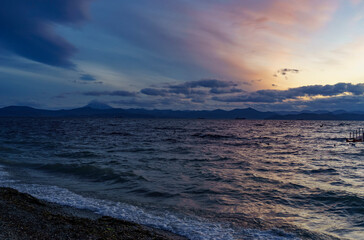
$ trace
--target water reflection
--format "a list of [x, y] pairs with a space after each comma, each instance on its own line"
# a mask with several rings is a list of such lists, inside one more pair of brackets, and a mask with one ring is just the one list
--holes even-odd
[[[23, 181], [62, 186], [79, 193], [119, 201], [126, 202], [152, 209], [163, 209], [197, 215], [219, 221], [226, 221], [235, 226], [252, 226], [266, 227], [279, 226], [286, 222], [305, 228], [356, 239], [363, 231], [362, 216], [364, 209], [364, 144], [349, 145], [343, 141], [350, 130], [363, 126], [362, 122], [304, 121], [168, 120], [69, 119], [11, 120], [1, 119], [0, 124], [0, 164], [12, 169], [14, 175]], [[26, 169], [29, 175], [17, 174], [16, 169]]]

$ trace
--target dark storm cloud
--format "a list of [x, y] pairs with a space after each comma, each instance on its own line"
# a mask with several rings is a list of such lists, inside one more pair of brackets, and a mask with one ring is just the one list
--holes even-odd
[[115, 91], [94, 91], [84, 92], [83, 95], [88, 96], [112, 96], [127, 97], [131, 97], [137, 95], [133, 92], [131, 92], [122, 90], [119, 90]]
[[96, 81], [96, 78], [93, 76], [89, 74], [83, 74], [80, 76], [80, 80], [87, 81]]
[[146, 95], [157, 96], [164, 96], [176, 94], [180, 94], [188, 96], [197, 95], [204, 96], [202, 95], [218, 94], [235, 93], [239, 92], [243, 92], [243, 90], [237, 88], [238, 84], [233, 82], [225, 81], [214, 79], [201, 79], [203, 80], [192, 81], [186, 82], [181, 84], [169, 85], [163, 88], [146, 88], [141, 90], [141, 94], [142, 93]]
[[213, 100], [223, 102], [243, 102], [264, 103], [268, 103], [281, 102], [288, 99], [295, 99], [306, 96], [311, 97], [321, 95], [321, 96], [332, 97], [345, 93], [349, 93], [355, 95], [360, 95], [364, 94], [364, 84], [339, 83], [334, 85], [318, 85], [306, 86], [295, 88], [291, 88], [287, 90], [261, 90], [254, 92], [243, 94], [231, 96], [213, 97]]
[[146, 89], [142, 89], [140, 92], [146, 95], [153, 96], [164, 96], [168, 95], [168, 91], [164, 89], [149, 88], [144, 88]]
[[237, 93], [246, 92], [243, 90], [238, 88], [232, 87], [234, 88], [212, 88], [210, 91], [210, 93], [215, 94], [224, 94], [233, 93]]
[[201, 90], [189, 87], [179, 86], [175, 85], [177, 86], [170, 86], [168, 92], [174, 94], [179, 94], [186, 95], [186, 96], [198, 94], [201, 95], [206, 95], [208, 92], [209, 91]]
[[[179, 85], [175, 85], [176, 87], [180, 86], [192, 88], [200, 87], [213, 88], [220, 88], [233, 87], [237, 86], [237, 84], [233, 82], [223, 81], [224, 80], [210, 79], [202, 79], [202, 80], [186, 82], [186, 83]], [[172, 87], [174, 86], [169, 86]]]
[[60, 67], [71, 68], [75, 66], [70, 59], [76, 51], [75, 47], [60, 36], [56, 34], [54, 27], [57, 23], [66, 25], [75, 24], [79, 24], [87, 18], [87, 7], [90, 0], [34, 0], [30, 1], [26, 0], [12, 0], [10, 1], [2, 1], [0, 9], [0, 46], [8, 51], [32, 60], [49, 65]]
[[260, 90], [258, 91], [245, 94], [244, 94], [229, 96], [216, 96], [212, 98], [213, 100], [221, 102], [273, 102], [278, 102], [283, 101], [284, 97], [281, 92], [282, 91], [274, 90]]

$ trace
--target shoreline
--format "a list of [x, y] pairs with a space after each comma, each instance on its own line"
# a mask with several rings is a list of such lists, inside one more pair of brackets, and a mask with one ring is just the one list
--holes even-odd
[[[86, 209], [81, 209], [41, 200], [28, 194], [9, 187], [0, 187], [0, 239], [19, 240], [27, 239], [46, 240], [50, 239], [61, 240], [96, 240], [105, 239], [116, 240], [120, 239], [157, 240], [188, 240], [188, 238], [171, 232], [107, 216], [103, 216]], [[250, 229], [271, 230], [276, 231], [277, 236], [284, 236], [282, 230], [291, 235], [303, 240], [307, 239], [322, 240], [339, 240], [340, 238], [307, 230], [301, 229], [289, 224], [280, 224], [276, 225], [254, 221], [256, 227], [253, 227], [251, 221], [246, 220], [243, 228]]]
[[54, 239], [89, 239], [116, 239], [175, 240], [186, 240], [187, 238], [162, 230], [153, 228], [130, 222], [96, 214], [88, 210], [78, 209], [53, 203], [38, 199], [28, 194], [20, 192], [12, 188], [0, 187], [0, 239], [35, 239], [39, 240]]

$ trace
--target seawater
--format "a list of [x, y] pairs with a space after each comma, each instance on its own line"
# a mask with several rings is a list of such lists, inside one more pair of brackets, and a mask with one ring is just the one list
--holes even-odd
[[3, 118], [0, 122], [0, 185], [12, 187], [46, 200], [72, 206], [174, 232], [192, 239], [300, 239], [288, 229], [305, 230], [350, 239], [364, 239], [364, 143], [346, 143], [344, 139], [350, 131], [364, 126], [364, 122], [311, 121], [219, 120], [124, 119], [111, 119], [91, 118], [69, 119]]

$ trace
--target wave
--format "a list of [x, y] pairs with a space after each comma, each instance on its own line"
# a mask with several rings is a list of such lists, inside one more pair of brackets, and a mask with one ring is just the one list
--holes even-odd
[[306, 170], [302, 170], [300, 171], [301, 173], [310, 175], [313, 174], [324, 174], [335, 175], [339, 175], [339, 174], [336, 169], [330, 168], [320, 168], [318, 169]]
[[329, 211], [340, 211], [351, 214], [363, 214], [364, 212], [364, 197], [344, 192], [340, 192], [328, 191], [329, 192], [324, 192], [310, 196], [310, 199], [321, 203], [325, 203], [327, 205], [337, 206], [338, 204], [341, 208], [337, 208], [329, 209]]
[[103, 134], [107, 135], [122, 136], [134, 136], [130, 133], [126, 132], [117, 132], [113, 131], [115, 132], [105, 133]]
[[5, 171], [3, 166], [0, 165], [0, 183], [3, 184], [14, 183], [18, 181], [11, 179], [9, 173]]
[[53, 164], [46, 164], [35, 168], [38, 170], [41, 170], [47, 172], [55, 173], [59, 173], [76, 176], [80, 178], [84, 178], [92, 180], [96, 182], [101, 182], [110, 181], [114, 183], [123, 183], [128, 181], [128, 177], [132, 176], [135, 177], [136, 175], [130, 172], [116, 173], [113, 169], [109, 168], [102, 168], [87, 164], [64, 164], [57, 163]]
[[18, 149], [14, 148], [7, 147], [1, 146], [0, 147], [0, 153], [9, 153], [14, 154], [12, 153], [18, 154], [22, 153], [22, 151]]
[[329, 140], [339, 142], [345, 142], [345, 139], [347, 138], [341, 138], [335, 137], [333, 138], [327, 138], [327, 140]]
[[175, 127], [156, 127], [153, 129], [158, 130], [164, 130], [179, 131], [186, 131], [186, 130], [185, 128]]
[[279, 229], [265, 230], [234, 228], [222, 223], [214, 222], [195, 216], [180, 215], [166, 211], [162, 212], [148, 211], [139, 207], [124, 203], [84, 197], [66, 189], [55, 186], [48, 186], [36, 184], [8, 184], [0, 183], [0, 186], [14, 188], [21, 192], [25, 192], [37, 198], [63, 205], [82, 209], [86, 209], [101, 215], [108, 216], [168, 231], [178, 234], [192, 240], [223, 240], [246, 239], [253, 239], [268, 240], [272, 239], [279, 240], [299, 240], [294, 234], [285, 232]]
[[64, 164], [60, 163], [46, 164], [35, 163], [13, 162], [4, 160], [0, 160], [0, 163], [12, 167], [19, 167], [32, 169], [55, 174], [62, 174], [69, 175], [94, 181], [95, 182], [101, 182], [122, 183], [126, 182], [132, 178], [138, 178], [136, 179], [141, 180], [148, 181], [142, 177], [137, 175], [130, 171], [126, 172], [116, 173], [113, 169], [109, 168], [105, 168], [99, 167], [89, 164]]
[[235, 138], [235, 136], [224, 135], [216, 134], [206, 134], [200, 133], [196, 133], [191, 136], [196, 137], [202, 138], [215, 139], [222, 139]]
[[285, 182], [278, 180], [273, 179], [261, 176], [258, 176], [253, 174], [248, 178], [260, 183], [264, 183], [271, 184], [277, 186], [279, 186], [279, 189], [302, 189], [306, 188], [305, 186], [298, 184], [289, 182]]
[[149, 189], [141, 187], [134, 189], [129, 191], [129, 193], [133, 193], [142, 194], [146, 197], [157, 198], [169, 198], [179, 196], [179, 194], [172, 194], [167, 192], [157, 191], [152, 191]]
[[78, 152], [67, 152], [59, 153], [55, 154], [55, 156], [63, 158], [72, 158], [76, 159], [81, 158], [97, 158], [100, 156], [92, 152], [88, 151], [80, 151]]
[[109, 153], [126, 152], [136, 153], [139, 152], [154, 152], [158, 150], [154, 148], [147, 148], [137, 147], [133, 147], [131, 148], [126, 148], [111, 150], [106, 151]]

